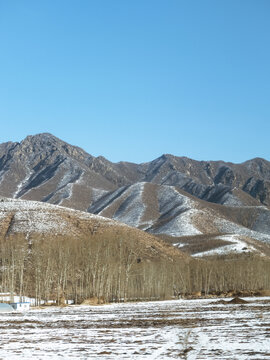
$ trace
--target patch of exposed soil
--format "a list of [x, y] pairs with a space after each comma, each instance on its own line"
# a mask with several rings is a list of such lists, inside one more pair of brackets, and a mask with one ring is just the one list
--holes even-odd
[[245, 300], [238, 297], [236, 297], [234, 298], [227, 303], [232, 304], [245, 304], [249, 302]]

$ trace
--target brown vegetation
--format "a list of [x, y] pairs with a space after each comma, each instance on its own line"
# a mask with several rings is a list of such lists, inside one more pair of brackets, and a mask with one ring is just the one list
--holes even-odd
[[270, 263], [269, 259], [252, 256], [246, 257], [239, 256], [229, 259], [197, 260], [182, 256], [173, 246], [169, 257], [168, 252], [162, 255], [162, 249], [146, 243], [144, 248], [132, 232], [122, 233], [113, 233], [108, 230], [102, 233], [76, 238], [32, 235], [29, 239], [22, 235], [13, 235], [0, 240], [0, 264], [1, 268], [0, 279], [1, 291], [15, 293], [35, 297], [37, 306], [43, 300], [53, 299], [59, 304], [63, 303], [63, 299], [72, 300], [76, 303], [81, 303], [88, 299], [96, 299], [97, 303], [117, 301], [124, 301], [158, 299], [164, 299], [191, 294], [201, 295], [248, 292], [253, 291], [253, 293], [270, 289]]

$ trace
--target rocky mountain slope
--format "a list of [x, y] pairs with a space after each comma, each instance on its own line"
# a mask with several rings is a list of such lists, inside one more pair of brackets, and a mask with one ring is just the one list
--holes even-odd
[[121, 188], [102, 197], [89, 208], [90, 212], [114, 219], [139, 228], [159, 236], [180, 247], [185, 251], [198, 256], [211, 250], [213, 255], [217, 249], [227, 253], [231, 251], [242, 252], [258, 252], [270, 254], [268, 250], [270, 245], [270, 210], [264, 206], [228, 206], [206, 202], [197, 198], [174, 186], [150, 184], [144, 182]]
[[[112, 163], [102, 157], [93, 157], [80, 148], [70, 145], [50, 134], [41, 134], [33, 136], [29, 136], [20, 143], [9, 142], [0, 145], [0, 196], [16, 199], [34, 200], [59, 205], [108, 217], [157, 235], [161, 236], [195, 254], [199, 254], [201, 249], [208, 251], [226, 246], [228, 251], [233, 248], [242, 249], [259, 249], [260, 245], [270, 243], [270, 217], [269, 213], [270, 195], [270, 162], [258, 158], [239, 164], [226, 163], [222, 161], [197, 161], [183, 157], [176, 157], [172, 155], [164, 155], [148, 163], [136, 164], [124, 162]], [[187, 242], [186, 236], [192, 236]]]
[[226, 163], [221, 161], [197, 161], [183, 157], [177, 157], [170, 155], [164, 155], [159, 158], [148, 163], [136, 164], [124, 162], [112, 163], [100, 156], [95, 158], [79, 148], [68, 144], [50, 134], [45, 133], [26, 137], [21, 143], [4, 143], [0, 145], [0, 195], [10, 197], [37, 200], [59, 204], [64, 202], [71, 207], [85, 210], [106, 191], [116, 190], [122, 186], [129, 185], [139, 182], [148, 182], [163, 185], [176, 186], [201, 199], [211, 202], [230, 205], [270, 205], [270, 162], [258, 158], [239, 164]]

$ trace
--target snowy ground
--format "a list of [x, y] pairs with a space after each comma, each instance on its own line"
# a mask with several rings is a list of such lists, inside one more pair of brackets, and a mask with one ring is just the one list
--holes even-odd
[[186, 300], [125, 304], [117, 304], [93, 307], [89, 306], [73, 306], [65, 308], [50, 308], [39, 310], [33, 310], [24, 314], [12, 313], [0, 314], [0, 359], [28, 359], [34, 357], [38, 359], [165, 359], [173, 358], [181, 359], [270, 359], [270, 298], [247, 298], [249, 303], [241, 305], [227, 305], [218, 304], [217, 300]]

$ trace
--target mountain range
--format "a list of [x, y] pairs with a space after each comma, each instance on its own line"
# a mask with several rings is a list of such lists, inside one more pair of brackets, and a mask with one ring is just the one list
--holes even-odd
[[110, 218], [161, 237], [165, 240], [179, 246], [184, 251], [197, 256], [214, 254], [223, 251], [257, 252], [269, 255], [270, 233], [270, 162], [259, 157], [240, 164], [235, 164], [222, 161], [197, 161], [184, 157], [178, 157], [166, 154], [150, 162], [139, 164], [125, 162], [113, 163], [101, 156], [94, 157], [78, 147], [70, 145], [50, 134], [45, 133], [27, 137], [22, 142], [9, 142], [0, 144], [0, 196], [7, 198], [37, 201], [61, 206]]

